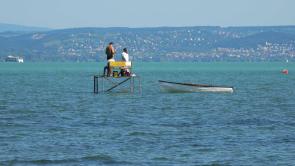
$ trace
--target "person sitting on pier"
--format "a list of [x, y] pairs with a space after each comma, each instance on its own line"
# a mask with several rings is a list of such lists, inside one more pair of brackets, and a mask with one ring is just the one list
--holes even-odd
[[122, 54], [122, 61], [129, 62], [129, 57], [127, 48], [124, 48]]
[[[129, 56], [127, 48], [124, 48], [122, 54], [122, 61], [127, 62], [129, 62]], [[122, 68], [121, 71], [121, 76], [129, 76], [130, 74], [130, 72], [128, 68]]]
[[105, 52], [107, 56], [107, 62], [108, 62], [106, 67], [104, 69], [104, 76], [106, 72], [107, 69], [107, 76], [110, 77], [112, 72], [112, 70], [110, 66], [110, 62], [111, 62], [115, 61], [114, 56], [116, 52], [113, 46], [113, 42], [110, 42], [108, 46], [106, 48]]

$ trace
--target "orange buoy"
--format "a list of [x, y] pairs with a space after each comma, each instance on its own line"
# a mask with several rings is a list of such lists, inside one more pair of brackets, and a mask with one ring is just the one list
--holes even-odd
[[287, 69], [283, 69], [282, 72], [284, 74], [288, 74], [288, 70]]

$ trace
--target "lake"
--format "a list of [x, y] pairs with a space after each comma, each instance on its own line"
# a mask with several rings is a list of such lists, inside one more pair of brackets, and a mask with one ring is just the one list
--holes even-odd
[[[0, 165], [173, 165], [294, 165], [295, 158], [295, 63], [260, 62], [256, 63], [229, 62], [197, 63], [168, 62], [158, 63], [135, 63], [133, 71], [142, 78], [142, 93], [116, 93], [93, 94], [93, 75], [102, 72], [104, 64], [100, 63], [0, 63]], [[165, 93], [160, 91], [158, 80], [234, 86], [234, 93]], [[290, 71], [286, 76], [280, 72], [286, 68]]]

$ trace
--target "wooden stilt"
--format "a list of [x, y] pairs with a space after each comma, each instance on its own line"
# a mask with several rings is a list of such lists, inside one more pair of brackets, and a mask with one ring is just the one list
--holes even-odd
[[98, 92], [98, 76], [94, 76], [94, 88], [93, 86], [94, 90], [94, 93], [97, 94]]

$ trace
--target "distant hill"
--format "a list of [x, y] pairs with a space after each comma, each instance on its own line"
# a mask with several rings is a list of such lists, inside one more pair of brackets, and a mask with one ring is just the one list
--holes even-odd
[[266, 32], [261, 32], [251, 35], [236, 39], [231, 39], [227, 41], [223, 41], [218, 44], [219, 47], [234, 48], [255, 48], [259, 45], [264, 45], [267, 43], [285, 44], [289, 44], [295, 41], [295, 34], [291, 33], [281, 32], [272, 31], [268, 31]]
[[232, 27], [201, 26], [197, 27], [170, 27], [148, 28], [80, 28], [57, 30], [34, 32], [4, 32], [0, 33], [0, 59], [11, 54], [25, 57], [25, 60], [32, 61], [105, 61], [104, 49], [110, 41], [114, 42], [118, 53], [117, 58], [119, 58], [122, 48], [127, 47], [134, 60], [145, 61], [187, 60], [191, 61], [198, 60], [232, 60], [233, 58], [239, 60], [260, 60], [271, 59], [275, 60], [295, 58], [295, 26], [254, 27]]
[[47, 28], [34, 27], [26, 26], [18, 25], [10, 24], [0, 23], [0, 32], [32, 32], [47, 31], [51, 29]]

